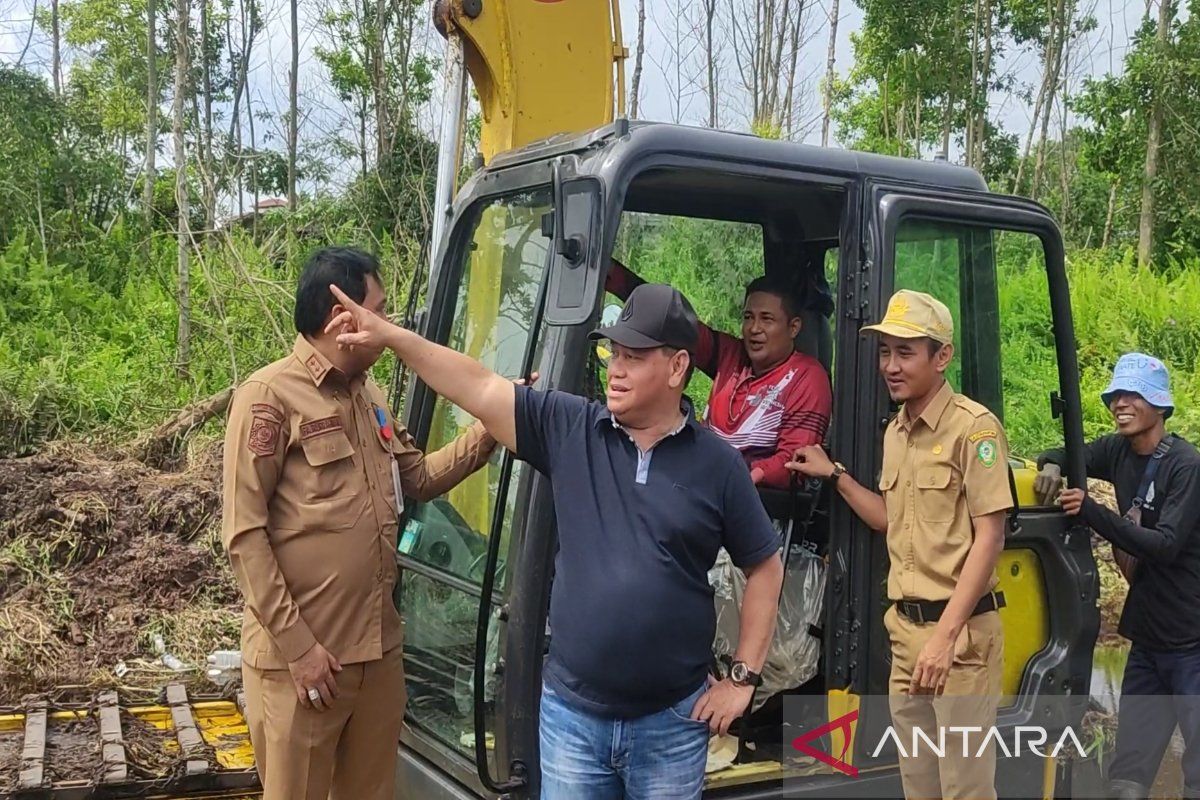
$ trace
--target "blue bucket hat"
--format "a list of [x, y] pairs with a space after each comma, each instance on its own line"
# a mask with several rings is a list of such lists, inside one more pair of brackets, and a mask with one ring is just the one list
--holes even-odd
[[1106, 406], [1110, 405], [1113, 396], [1119, 392], [1127, 392], [1139, 395], [1150, 405], [1166, 411], [1165, 417], [1170, 418], [1175, 408], [1169, 385], [1169, 375], [1166, 366], [1158, 359], [1142, 353], [1131, 353], [1122, 356], [1117, 362], [1111, 383], [1101, 396]]

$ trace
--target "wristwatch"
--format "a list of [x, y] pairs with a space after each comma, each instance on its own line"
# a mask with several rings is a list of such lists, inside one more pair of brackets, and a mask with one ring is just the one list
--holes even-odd
[[832, 483], [836, 483], [841, 476], [847, 473], [846, 467], [840, 462], [834, 462], [834, 468], [828, 479]]
[[750, 686], [757, 687], [762, 685], [763, 681], [762, 676], [758, 673], [751, 671], [748, 667], [745, 662], [738, 660], [733, 662], [730, 668], [729, 677], [734, 684], [740, 686]]

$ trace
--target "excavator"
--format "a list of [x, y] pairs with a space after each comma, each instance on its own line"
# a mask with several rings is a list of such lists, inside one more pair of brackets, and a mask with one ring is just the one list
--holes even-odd
[[[738, 287], [759, 274], [781, 277], [804, 299], [798, 348], [819, 359], [831, 375], [834, 402], [828, 445], [856, 476], [880, 475], [882, 430], [895, 410], [876, 374], [876, 355], [858, 330], [881, 314], [894, 289], [931, 291], [950, 306], [956, 325], [954, 385], [1039, 442], [1066, 444], [1068, 482], [1084, 486], [1083, 425], [1075, 342], [1061, 234], [1048, 210], [1030, 200], [990, 192], [978, 172], [946, 162], [896, 158], [701, 128], [628, 120], [624, 115], [625, 59], [618, 0], [437, 0], [434, 25], [447, 40], [444, 103], [427, 286], [414, 285], [406, 324], [508, 376], [540, 374], [539, 385], [602, 399], [605, 354], [586, 334], [620, 307], [603, 289], [611, 261], [655, 263], [653, 279], [671, 283], [673, 259], [649, 257], [680, 237]], [[542, 661], [553, 633], [547, 625], [557, 525], [547, 479], [506, 452], [444, 498], [407, 504], [396, 555], [402, 574], [394, 596], [405, 620], [405, 666], [410, 700], [399, 750], [398, 797], [425, 800], [539, 797], [538, 716]], [[764, 505], [780, 531], [787, 576], [773, 658], [777, 679], [763, 688], [729, 737], [713, 737], [704, 798], [901, 797], [896, 746], [886, 744], [888, 671], [884, 542], [819, 486], [799, 485], [790, 491], [761, 490]], [[1079, 723], [1087, 707], [1093, 650], [1099, 626], [1099, 580], [1088, 533], [1033, 492], [1033, 464], [1015, 456], [1009, 465], [1015, 499], [999, 569], [1005, 644], [1000, 730], [1039, 726], [1052, 742]], [[32, 708], [0, 719], [0, 745], [24, 736], [18, 797], [254, 797], [253, 753], [236, 702], [188, 697], [181, 687], [168, 687], [162, 703], [127, 710], [175, 740], [188, 768], [156, 780], [125, 769], [124, 718], [114, 696], [87, 710]], [[86, 785], [56, 785], [47, 765], [46, 730], [96, 715], [104, 750], [104, 773]], [[472, 420], [398, 367], [393, 399], [418, 442], [431, 450], [449, 441]], [[1070, 797], [1072, 764], [1047, 753], [1000, 759], [996, 780], [1001, 797]], [[462, 185], [466, 116], [472, 87], [481, 117], [478, 156]], [[737, 300], [728, 286], [694, 302], [702, 316]], [[736, 613], [736, 576], [724, 574], [715, 599]], [[1032, 361], [1049, 367], [1049, 386], [1020, 368]], [[1021, 309], [999, 290], [1020, 284]], [[1019, 315], [1023, 329], [1001, 328], [1004, 315]], [[1034, 408], [1014, 398], [1045, 397]]]
[[[896, 158], [624, 117], [624, 65], [619, 0], [442, 0], [435, 4], [435, 25], [447, 39], [446, 83], [431, 262], [425, 305], [408, 321], [426, 337], [467, 353], [509, 377], [540, 373], [539, 385], [602, 399], [605, 355], [586, 334], [619, 308], [603, 287], [614, 256], [629, 265], [654, 262], [653, 279], [672, 283], [672, 259], [653, 256], [680, 238], [739, 287], [761, 273], [785, 278], [805, 301], [797, 347], [819, 359], [830, 372], [835, 399], [828, 445], [856, 476], [880, 474], [882, 429], [894, 411], [876, 371], [876, 354], [858, 329], [881, 314], [894, 289], [929, 290], [948, 304], [956, 320], [958, 367], [951, 381], [1032, 440], [1065, 444], [1071, 485], [1084, 483], [1083, 428], [1075, 342], [1061, 233], [1048, 210], [1029, 200], [990, 192], [978, 172], [946, 162]], [[538, 717], [542, 660], [554, 632], [546, 625], [557, 533], [547, 478], [505, 453], [446, 497], [407, 508], [398, 549], [402, 578], [395, 597], [406, 621], [406, 667], [410, 700], [400, 750], [399, 796], [435, 800], [538, 797]], [[875, 747], [890, 721], [886, 704], [889, 647], [883, 624], [887, 560], [884, 542], [818, 486], [760, 494], [780, 530], [787, 571], [783, 600], [807, 611], [777, 626], [796, 646], [778, 650], [809, 661], [802, 672], [783, 662], [770, 697], [757, 697], [731, 740], [711, 745], [705, 798], [902, 797], [895, 747]], [[1079, 722], [1087, 706], [1092, 655], [1099, 624], [1099, 581], [1088, 534], [1035, 495], [1032, 463], [1016, 457], [1009, 463], [1015, 499], [998, 573], [1007, 598], [1001, 729], [1040, 725], [1052, 742]], [[1047, 754], [1000, 759], [997, 782], [1001, 797], [1070, 797], [1072, 766]], [[471, 420], [414, 379], [402, 394], [407, 426], [426, 447], [440, 447]], [[464, 115], [470, 86], [477, 95], [482, 128], [473, 173], [460, 187]], [[792, 744], [825, 727], [817, 748], [833, 757], [813, 759]], [[1021, 368], [1031, 360], [1052, 367], [1048, 386]], [[1029, 329], [1002, 334], [1002, 315], [1019, 314]], [[999, 289], [1021, 284], [1019, 310]], [[819, 579], [792, 564], [810, 564], [820, 561]], [[699, 314], [718, 313], [693, 296]], [[717, 299], [738, 303], [727, 285]], [[751, 265], [736, 276], [729, 261]], [[1044, 397], [1034, 408], [1016, 398]]]

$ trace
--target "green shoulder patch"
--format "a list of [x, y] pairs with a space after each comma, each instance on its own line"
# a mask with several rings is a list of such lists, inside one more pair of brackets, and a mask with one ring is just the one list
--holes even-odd
[[985, 438], [978, 442], [976, 449], [977, 458], [982, 465], [986, 468], [990, 468], [994, 466], [997, 461], [998, 449], [996, 438]]

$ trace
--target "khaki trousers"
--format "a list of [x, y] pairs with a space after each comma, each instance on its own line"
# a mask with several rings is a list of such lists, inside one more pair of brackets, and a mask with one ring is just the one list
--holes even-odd
[[[1003, 628], [998, 612], [992, 611], [970, 618], [956, 641], [954, 658], [943, 695], [907, 695], [918, 656], [935, 629], [934, 623], [918, 624], [899, 614], [893, 605], [883, 618], [891, 640], [892, 662], [889, 685], [889, 698], [893, 727], [906, 754], [898, 759], [906, 800], [995, 800], [995, 741], [990, 741], [982, 754], [978, 754], [988, 732], [994, 723], [1000, 698], [1003, 655]], [[945, 732], [944, 757], [939, 758], [927, 742], [938, 745], [941, 731]], [[914, 757], [914, 727], [919, 728], [929, 739], [917, 738], [917, 753]], [[975, 727], [983, 730], [965, 733], [952, 731], [952, 727]]]
[[300, 705], [289, 670], [259, 670], [243, 664], [247, 720], [265, 800], [394, 800], [397, 749], [407, 696], [405, 688], [401, 647], [394, 647], [379, 660], [345, 665], [336, 676], [339, 693], [332, 707], [320, 712]]

